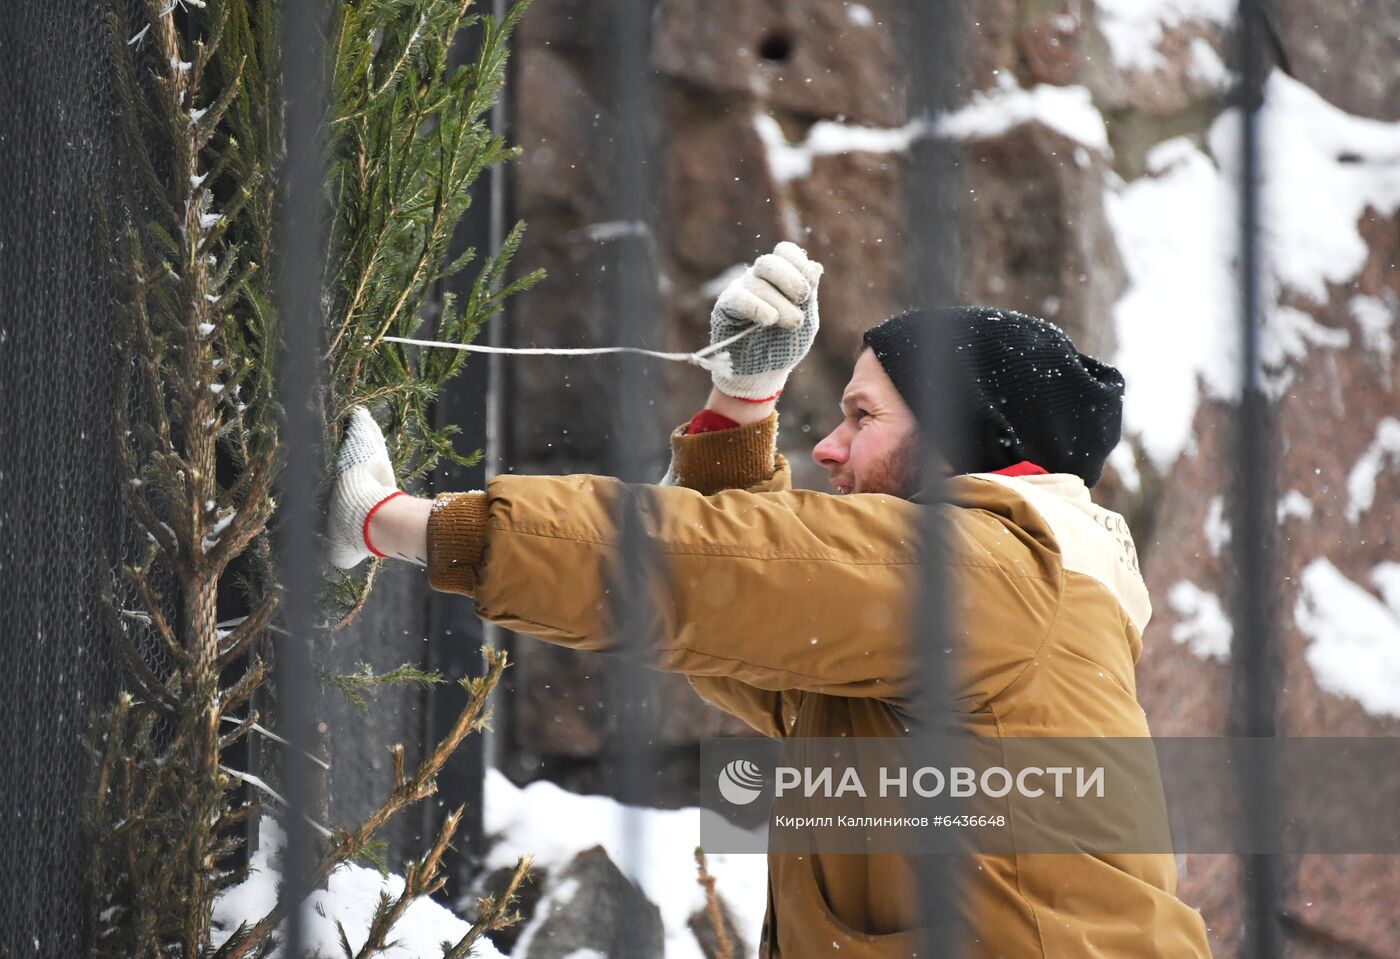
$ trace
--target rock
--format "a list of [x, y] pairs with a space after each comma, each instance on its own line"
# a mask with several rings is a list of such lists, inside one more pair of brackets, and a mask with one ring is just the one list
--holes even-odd
[[1125, 285], [1125, 275], [1102, 202], [1108, 169], [1103, 155], [1037, 122], [1019, 125], [998, 136], [967, 143], [966, 188], [972, 201], [966, 205], [964, 299], [1027, 312], [1063, 326], [1083, 352], [1104, 356], [1113, 354], [1112, 308]]
[[849, 365], [862, 330], [893, 313], [905, 299], [901, 241], [903, 236], [902, 155], [854, 152], [815, 157], [810, 175], [793, 183], [793, 198], [803, 230], [802, 244], [810, 255], [827, 266], [820, 285], [823, 347], [829, 347], [847, 360], [842, 376], [849, 375]]
[[1086, 37], [1084, 1], [1073, 0], [1062, 8], [1039, 11], [1020, 24], [1016, 32], [1016, 47], [1024, 64], [1025, 78], [1022, 85], [1028, 86], [1038, 83], [1068, 85], [1076, 82], [1084, 65]]
[[[508, 694], [495, 707], [508, 713], [501, 755], [502, 770], [521, 785], [542, 776], [578, 794], [615, 795], [621, 779], [609, 758], [610, 745], [620, 737], [619, 710], [608, 705], [609, 671], [617, 667], [617, 660], [603, 654], [570, 650], [544, 643], [520, 643], [514, 654], [514, 665], [508, 674]], [[699, 769], [698, 743], [708, 738], [751, 734], [748, 726], [702, 702], [682, 676], [647, 671], [648, 694], [655, 707], [648, 737], [656, 750], [656, 765], [640, 788], [647, 803], [664, 809], [696, 804]]]
[[514, 79], [521, 101], [532, 105], [518, 116], [515, 137], [523, 152], [513, 168], [518, 192], [524, 202], [520, 214], [532, 222], [541, 217], [557, 218], [567, 228], [577, 228], [589, 222], [590, 214], [605, 197], [607, 164], [583, 162], [591, 153], [593, 118], [601, 109], [588, 89], [580, 70], [553, 47], [525, 45], [514, 55], [517, 61]]
[[[1356, 700], [1322, 689], [1305, 656], [1311, 640], [1301, 632], [1294, 615], [1303, 568], [1324, 557], [1357, 586], [1370, 589], [1370, 572], [1395, 556], [1394, 530], [1400, 522], [1400, 470], [1381, 471], [1372, 510], [1356, 522], [1347, 516], [1347, 477], [1375, 438], [1378, 421], [1400, 406], [1396, 357], [1368, 349], [1352, 308], [1352, 298], [1361, 294], [1392, 305], [1400, 301], [1400, 217], [1381, 217], [1371, 212], [1360, 229], [1371, 251], [1366, 264], [1352, 283], [1332, 286], [1326, 304], [1291, 298], [1285, 304], [1304, 311], [1322, 325], [1350, 332], [1350, 348], [1315, 347], [1291, 367], [1291, 382], [1276, 407], [1278, 461], [1274, 473], [1279, 496], [1294, 490], [1312, 505], [1308, 518], [1284, 518], [1277, 527], [1275, 566], [1275, 638], [1283, 668], [1277, 679], [1280, 734], [1291, 736], [1400, 736], [1400, 718], [1368, 714]], [[1171, 638], [1180, 618], [1167, 599], [1175, 583], [1186, 581], [1217, 593], [1227, 612], [1233, 603], [1234, 559], [1228, 548], [1216, 551], [1204, 532], [1211, 499], [1229, 496], [1228, 481], [1235, 467], [1232, 408], [1213, 402], [1202, 404], [1193, 427], [1198, 446], [1174, 464], [1139, 546], [1156, 613], [1144, 636], [1144, 653], [1138, 665], [1138, 693], [1156, 736], [1218, 735], [1226, 731], [1230, 684], [1229, 663], [1201, 660]], [[1400, 873], [1393, 856], [1291, 856], [1282, 861], [1289, 956], [1386, 955], [1397, 937], [1396, 917], [1372, 904], [1400, 899]], [[1242, 899], [1235, 859], [1223, 856], [1189, 856], [1178, 894], [1203, 910], [1218, 955], [1233, 954], [1238, 942]], [[1388, 795], [1400, 789], [1400, 772], [1379, 769], [1366, 786]]]
[[1224, 26], [1207, 20], [1164, 24], [1157, 48], [1160, 57], [1151, 65], [1123, 66], [1116, 64], [1102, 34], [1095, 28], [1081, 39], [1082, 59], [1078, 81], [1089, 88], [1101, 109], [1123, 115], [1124, 119], [1144, 119], [1161, 122], [1203, 103], [1217, 105], [1231, 83], [1225, 63], [1230, 62], [1228, 33]]
[[600, 845], [578, 854], [550, 883], [537, 909], [536, 918], [517, 943], [517, 959], [567, 959], [583, 950], [592, 950], [610, 959], [650, 959], [664, 955], [664, 928], [659, 910], [614, 864]]
[[[516, 718], [522, 738], [540, 753], [577, 759], [599, 756], [611, 724], [605, 702], [608, 691], [608, 674], [617, 662], [610, 656], [537, 643], [517, 650], [514, 683], [519, 692]], [[682, 676], [648, 671], [646, 681], [661, 700], [670, 704], [652, 732], [660, 746], [688, 745], [708, 736], [721, 734], [712, 709], [697, 701], [693, 708], [688, 706], [689, 685]]]
[[[513, 407], [529, 414], [508, 416], [513, 470], [521, 472], [598, 472], [609, 440], [608, 424], [612, 418], [607, 396], [619, 365], [608, 356], [580, 360], [566, 357], [536, 356], [512, 361], [508, 367]], [[519, 269], [545, 268], [548, 277], [529, 292], [530, 306], [511, 325], [512, 346], [597, 346], [612, 342], [607, 336], [615, 321], [604, 311], [599, 279], [613, 259], [605, 243], [593, 241], [585, 228], [574, 228], [575, 218], [546, 212], [532, 219], [528, 210], [522, 212], [531, 227], [516, 259]], [[595, 211], [591, 208], [577, 218], [581, 219]], [[664, 427], [655, 431], [664, 439]]]
[[599, 16], [600, 0], [533, 0], [529, 13], [521, 19], [517, 34], [520, 46], [538, 45], [579, 52], [592, 55], [607, 38], [604, 34], [605, 18]]
[[[688, 925], [700, 946], [702, 954], [708, 959], [721, 959], [724, 955], [720, 948], [717, 932], [707, 909], [700, 909], [689, 918]], [[721, 924], [730, 947], [729, 957], [735, 959], [748, 955], [752, 952], [739, 933], [728, 905], [721, 898], [719, 908]]]
[[898, 311], [905, 302], [902, 238], [902, 156], [897, 154], [849, 153], [815, 157], [810, 175], [792, 184], [791, 201], [804, 230], [800, 244], [827, 269], [820, 284], [821, 333], [810, 355], [791, 378], [783, 396], [780, 440], [793, 468], [795, 484], [827, 490], [826, 474], [810, 460], [810, 448], [839, 422], [836, 403], [850, 376], [863, 330]]
[[1270, 6], [1273, 25], [1290, 73], [1346, 112], [1383, 120], [1400, 120], [1400, 42], [1400, 6], [1390, 0], [1293, 0]]
[[[769, 169], [767, 157], [754, 125], [755, 107], [745, 100], [723, 99], [679, 86], [668, 97], [670, 123], [684, 133], [684, 140], [667, 151], [667, 259], [682, 286], [703, 285], [735, 265], [750, 262], [783, 239], [777, 189]], [[708, 318], [708, 305], [702, 313]]]
[[958, 102], [966, 102], [976, 91], [985, 91], [997, 87], [1003, 76], [1015, 76], [1021, 63], [1021, 55], [1018, 49], [1018, 36], [1024, 8], [1040, 5], [1018, 0], [976, 0], [971, 3], [960, 5], [949, 4], [943, 8], [945, 12], [959, 6], [960, 28], [966, 32], [967, 41], [959, 45], [955, 97]]
[[765, 105], [811, 118], [843, 118], [849, 122], [878, 126], [895, 126], [904, 121], [899, 82], [903, 72], [892, 32], [887, 28], [889, 0], [868, 0], [864, 4], [811, 0], [793, 0], [783, 3], [756, 3], [745, 0], [663, 0], [658, 14], [654, 59], [662, 71], [680, 82], [718, 94], [742, 99], [752, 97]]
[[[1290, 925], [1298, 930], [1293, 940], [1298, 944], [1288, 955], [1318, 959], [1348, 959], [1394, 955], [1394, 944], [1400, 940], [1400, 916], [1392, 909], [1375, 909], [1377, 903], [1393, 902], [1400, 893], [1400, 856], [1377, 854], [1295, 856], [1290, 872], [1293, 885], [1286, 907]], [[1368, 783], [1368, 788], [1390, 788]]]

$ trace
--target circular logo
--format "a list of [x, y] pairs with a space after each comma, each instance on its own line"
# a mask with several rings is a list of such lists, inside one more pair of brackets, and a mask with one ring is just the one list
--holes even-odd
[[718, 778], [718, 787], [723, 798], [732, 804], [739, 805], [746, 805], [754, 801], [760, 794], [763, 784], [762, 772], [756, 764], [748, 760], [740, 759], [729, 762], [720, 772]]

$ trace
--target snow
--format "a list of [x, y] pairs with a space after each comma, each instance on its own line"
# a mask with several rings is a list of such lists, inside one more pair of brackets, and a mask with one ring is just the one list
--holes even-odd
[[[961, 139], [978, 139], [996, 136], [1022, 124], [1038, 121], [1085, 146], [1108, 154], [1109, 148], [1106, 126], [1086, 87], [1038, 85], [1028, 90], [1019, 88], [1014, 79], [1002, 73], [998, 90], [975, 93], [970, 104], [940, 118], [931, 128], [938, 133]], [[779, 186], [810, 175], [814, 157], [857, 152], [879, 154], [907, 152], [913, 142], [929, 134], [930, 124], [920, 118], [893, 128], [870, 127], [825, 120], [813, 124], [801, 142], [790, 143], [776, 119], [762, 111], [754, 116], [755, 129], [765, 148], [771, 174]]]
[[1320, 687], [1328, 692], [1357, 701], [1367, 712], [1379, 716], [1400, 716], [1400, 579], [1397, 575], [1397, 564], [1382, 564], [1372, 575], [1386, 598], [1382, 599], [1345, 577], [1329, 560], [1320, 557], [1307, 565], [1301, 575], [1301, 589], [1294, 613], [1298, 628], [1310, 641], [1304, 655]]
[[[698, 883], [693, 850], [700, 845], [698, 809], [662, 810], [622, 806], [610, 798], [572, 794], [544, 780], [519, 788], [494, 769], [486, 777], [484, 819], [487, 833], [500, 836], [484, 863], [487, 869], [513, 865], [520, 854], [533, 853], [537, 865], [552, 872], [564, 869], [577, 853], [601, 844], [619, 869], [659, 908], [666, 932], [666, 959], [701, 959], [703, 954], [687, 924], [690, 916], [704, 908], [704, 893]], [[734, 917], [740, 935], [752, 949], [758, 942], [766, 903], [767, 857], [751, 854], [709, 854], [706, 864]]]
[[1394, 562], [1383, 562], [1373, 569], [1371, 576], [1372, 581], [1378, 588], [1386, 604], [1393, 610], [1400, 610], [1400, 563]]
[[1024, 123], [1039, 122], [1083, 145], [1106, 154], [1111, 154], [1106, 127], [1102, 115], [1094, 105], [1089, 90], [1081, 86], [1037, 85], [1028, 90], [1020, 88], [1008, 74], [1002, 72], [999, 76], [999, 88], [993, 91], [975, 93], [968, 105], [941, 118], [937, 125], [938, 131], [959, 139], [979, 139], [997, 136]]
[[229, 507], [223, 516], [217, 517], [215, 522], [206, 533], [201, 541], [202, 553], [207, 554], [218, 545], [222, 533], [229, 525], [237, 514], [236, 509]]
[[1231, 527], [1224, 515], [1224, 496], [1215, 496], [1210, 501], [1203, 527], [1203, 531], [1212, 556], [1219, 556], [1223, 548], [1231, 540]]
[[1145, 453], [1159, 471], [1167, 470], [1189, 441], [1197, 400], [1197, 381], [1202, 379], [1209, 394], [1237, 395], [1231, 322], [1234, 316], [1235, 289], [1226, 264], [1234, 252], [1229, 232], [1227, 198], [1219, 174], [1211, 160], [1184, 138], [1161, 143], [1146, 157], [1150, 175], [1106, 196], [1106, 211], [1131, 283], [1114, 308], [1119, 347], [1114, 362], [1125, 375], [1124, 428], [1140, 436]]
[[1388, 381], [1393, 358], [1395, 344], [1390, 329], [1400, 311], [1400, 302], [1387, 303], [1378, 297], [1359, 295], [1352, 298], [1349, 304], [1351, 316], [1361, 330], [1361, 342], [1379, 358]]
[[587, 239], [597, 242], [604, 242], [630, 236], [648, 236], [648, 229], [645, 223], [639, 220], [617, 220], [590, 224], [583, 229]]
[[1202, 37], [1192, 39], [1189, 48], [1189, 69], [1192, 75], [1210, 88], [1220, 91], [1228, 89], [1234, 78], [1219, 54], [1211, 43]]
[[1186, 646], [1194, 654], [1203, 659], [1228, 660], [1233, 636], [1232, 624], [1217, 596], [1187, 581], [1180, 581], [1171, 588], [1168, 595], [1168, 604], [1179, 617], [1179, 622], [1173, 626], [1171, 637], [1175, 642]]
[[1108, 458], [1108, 464], [1112, 466], [1126, 490], [1132, 493], [1138, 493], [1141, 488], [1141, 478], [1137, 463], [1137, 457], [1129, 441], [1123, 440], [1113, 449]]
[[847, 15], [850, 22], [858, 26], [868, 27], [874, 24], [874, 18], [872, 12], [867, 6], [859, 3], [852, 3], [847, 5]]
[[[1238, 113], [1231, 109], [1217, 118], [1208, 135], [1209, 155], [1186, 137], [1165, 141], [1147, 154], [1147, 177], [1109, 187], [1105, 208], [1129, 277], [1129, 286], [1114, 309], [1119, 348], [1115, 361], [1128, 381], [1124, 412], [1125, 430], [1140, 437], [1151, 462], [1163, 473], [1189, 445], [1200, 385], [1208, 397], [1229, 402], [1239, 397], [1237, 190]], [[1262, 345], [1266, 387], [1276, 398], [1292, 381], [1288, 367], [1318, 347], [1338, 349], [1351, 343], [1348, 330], [1326, 327], [1301, 310], [1274, 306], [1285, 291], [1319, 302], [1328, 300], [1328, 285], [1349, 282], [1364, 265], [1367, 247], [1357, 225], [1368, 206], [1388, 216], [1400, 207], [1400, 123], [1384, 123], [1347, 115], [1290, 77], [1276, 72], [1269, 80], [1261, 127], [1264, 175], [1262, 240], [1267, 266], [1261, 279], [1266, 313]]]
[[795, 144], [788, 141], [776, 119], [765, 113], [757, 113], [754, 117], [755, 129], [765, 148], [771, 175], [779, 186], [810, 175], [813, 159], [817, 156], [841, 154], [851, 152], [890, 153], [907, 151], [911, 143], [924, 133], [925, 125], [918, 120], [897, 128], [869, 127], [823, 120], [813, 124], [804, 140]]
[[1312, 518], [1314, 508], [1312, 502], [1298, 490], [1291, 490], [1277, 502], [1277, 523], [1282, 524], [1289, 518], [1298, 518], [1306, 521]]
[[[1328, 103], [1312, 89], [1277, 71], [1267, 83], [1265, 118], [1261, 132], [1264, 140], [1265, 216], [1271, 261], [1281, 283], [1322, 303], [1327, 300], [1326, 282], [1343, 283], [1355, 276], [1365, 263], [1368, 247], [1356, 225], [1369, 205], [1387, 215], [1400, 205], [1400, 125], [1353, 116]], [[1233, 110], [1216, 121], [1210, 132], [1210, 146], [1226, 170], [1235, 170], [1239, 132], [1238, 114]]]
[[222, 533], [233, 520], [236, 515], [236, 510], [230, 508], [225, 515], [219, 518], [210, 530], [210, 535], [218, 535]]
[[[382, 893], [396, 898], [403, 890], [403, 879], [396, 875], [381, 876], [378, 871], [347, 863], [332, 872], [325, 890], [318, 890], [306, 899], [303, 914], [307, 949], [325, 956], [342, 956], [336, 922], [342, 923], [353, 948], [363, 944]], [[256, 922], [276, 905], [280, 851], [285, 843], [285, 833], [275, 821], [264, 815], [259, 826], [259, 848], [252, 856], [249, 875], [243, 882], [224, 891], [214, 903], [212, 944], [217, 948], [225, 942], [241, 922]], [[387, 959], [442, 959], [441, 941], [458, 942], [471, 926], [431, 899], [419, 898], [410, 905], [390, 936], [393, 946], [379, 954]], [[474, 948], [473, 956], [479, 959], [501, 959], [502, 955], [483, 937]], [[272, 959], [282, 959], [280, 947], [271, 954]]]
[[1378, 424], [1375, 438], [1356, 463], [1347, 479], [1349, 499], [1346, 515], [1349, 522], [1356, 523], [1374, 502], [1376, 479], [1388, 465], [1392, 468], [1400, 464], [1400, 421], [1393, 417], [1385, 417]]
[[1158, 49], [1165, 30], [1190, 22], [1224, 25], [1231, 22], [1237, 11], [1237, 0], [1098, 0], [1095, 4], [1100, 29], [1106, 39], [1114, 62], [1121, 68], [1148, 71], [1166, 65]]

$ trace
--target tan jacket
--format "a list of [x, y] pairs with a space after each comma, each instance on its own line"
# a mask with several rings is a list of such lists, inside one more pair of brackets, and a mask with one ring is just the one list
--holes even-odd
[[[885, 495], [840, 496], [791, 489], [789, 466], [775, 450], [776, 416], [750, 427], [690, 436], [674, 432], [671, 477], [680, 485], [645, 487], [639, 501], [664, 566], [655, 578], [651, 628], [658, 668], [683, 673], [702, 697], [768, 736], [897, 736], [905, 729], [917, 662], [907, 639], [921, 571], [911, 534], [925, 505]], [[984, 736], [1147, 736], [1147, 722], [1136, 700], [1134, 666], [1151, 608], [1123, 518], [1094, 505], [1081, 479], [1064, 473], [1017, 478], [978, 474], [949, 481], [948, 535], [961, 650], [954, 687], [964, 726]], [[604, 587], [617, 563], [612, 516], [620, 483], [600, 476], [497, 476], [485, 492], [439, 495], [428, 526], [429, 579], [433, 588], [474, 596], [482, 618], [545, 640], [582, 649], [607, 650], [612, 634]], [[964, 955], [993, 957], [1209, 957], [1203, 919], [1174, 896], [1177, 875], [1170, 854], [966, 856], [960, 901], [976, 943]], [[908, 958], [916, 953], [921, 915], [909, 859], [891, 855], [770, 856], [766, 957]]]

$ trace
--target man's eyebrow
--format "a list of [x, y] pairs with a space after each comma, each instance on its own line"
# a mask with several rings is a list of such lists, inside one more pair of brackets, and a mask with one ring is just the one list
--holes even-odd
[[839, 406], [844, 411], [848, 405], [853, 405], [868, 399], [866, 392], [862, 389], [857, 389], [847, 393], [842, 396]]

